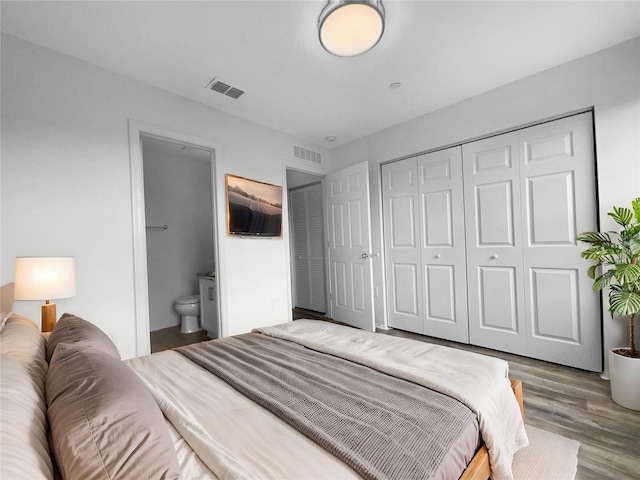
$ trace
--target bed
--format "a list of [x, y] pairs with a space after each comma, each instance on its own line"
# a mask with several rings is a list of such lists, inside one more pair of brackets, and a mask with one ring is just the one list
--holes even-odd
[[61, 471], [63, 478], [253, 479], [302, 479], [417, 478], [510, 479], [513, 454], [528, 443], [522, 419], [521, 385], [508, 379], [508, 364], [502, 360], [430, 344], [368, 332], [326, 322], [303, 320], [257, 329], [251, 333], [122, 361], [114, 344], [93, 324], [73, 315], [64, 314], [47, 340], [30, 320], [13, 315], [0, 334], [1, 370], [0, 399], [0, 479], [52, 479]]

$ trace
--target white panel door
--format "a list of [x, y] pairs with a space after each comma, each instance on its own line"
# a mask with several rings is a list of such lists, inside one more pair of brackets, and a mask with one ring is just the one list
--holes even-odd
[[418, 187], [418, 178], [417, 159], [413, 158], [382, 165], [382, 188], [386, 278], [388, 305], [388, 326], [421, 334], [424, 333], [423, 306], [423, 286], [421, 264]]
[[468, 343], [467, 288], [466, 271], [464, 211], [461, 149], [459, 146], [422, 155], [417, 158], [419, 201], [420, 250], [421, 258], [424, 334], [459, 342]]
[[577, 244], [575, 238], [579, 232], [597, 230], [595, 187], [595, 161], [593, 143], [593, 126], [591, 113], [584, 113], [471, 143], [463, 146], [467, 238], [469, 323], [470, 343], [593, 371], [601, 371], [602, 365], [601, 321], [599, 295], [592, 290], [586, 271], [590, 265], [579, 256], [583, 246]]
[[328, 254], [330, 285], [330, 315], [333, 319], [353, 326], [371, 331], [375, 331], [375, 321], [373, 309], [373, 290], [371, 250], [370, 204], [368, 170], [367, 161], [325, 176], [323, 180], [325, 186], [326, 210], [328, 241]]
[[592, 290], [592, 283], [586, 272], [590, 264], [579, 256], [585, 245], [578, 245], [575, 239], [580, 232], [597, 230], [595, 171], [592, 114], [586, 113], [531, 127], [519, 132], [521, 189], [525, 213], [522, 217], [524, 239], [523, 256], [529, 356], [580, 368], [596, 371], [601, 371], [601, 319], [600, 296]]
[[511, 133], [485, 139], [463, 145], [463, 159], [469, 319], [469, 337], [472, 344], [509, 352], [524, 354], [526, 347], [522, 250], [520, 187], [517, 133]]

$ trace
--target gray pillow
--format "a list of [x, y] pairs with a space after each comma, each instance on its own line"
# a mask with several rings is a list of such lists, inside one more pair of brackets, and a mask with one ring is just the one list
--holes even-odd
[[88, 480], [149, 479], [167, 480], [180, 478], [180, 467], [164, 417], [150, 392], [139, 377], [124, 363], [112, 355], [90, 347], [59, 343], [50, 362], [46, 383], [46, 393], [51, 434], [51, 447], [63, 478]]
[[50, 362], [56, 348], [61, 343], [74, 344], [80, 342], [84, 345], [88, 346], [109, 354], [115, 357], [119, 360], [121, 358], [118, 349], [108, 336], [95, 325], [77, 316], [65, 313], [56, 324], [49, 337], [47, 344], [47, 361]]

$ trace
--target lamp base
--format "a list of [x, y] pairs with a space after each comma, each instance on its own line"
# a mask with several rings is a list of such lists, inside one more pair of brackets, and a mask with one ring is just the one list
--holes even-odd
[[42, 324], [42, 332], [51, 332], [55, 326], [57, 318], [56, 313], [56, 303], [47, 303], [41, 306]]

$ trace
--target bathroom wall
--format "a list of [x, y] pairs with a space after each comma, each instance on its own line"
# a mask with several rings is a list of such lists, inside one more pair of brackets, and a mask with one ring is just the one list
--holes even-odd
[[[198, 280], [195, 273], [214, 270], [211, 152], [188, 147], [158, 139], [142, 137], [147, 247], [150, 329], [152, 331], [180, 324], [180, 316], [174, 311], [174, 300], [179, 296], [198, 294]], [[151, 228], [167, 224], [168, 229]]]

